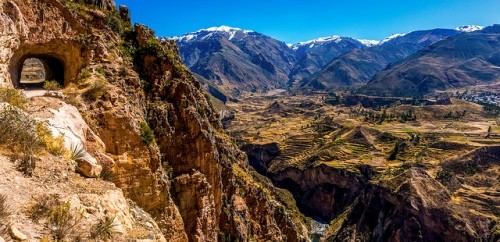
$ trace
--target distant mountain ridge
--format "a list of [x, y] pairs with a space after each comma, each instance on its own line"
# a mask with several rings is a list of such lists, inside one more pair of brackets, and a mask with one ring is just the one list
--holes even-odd
[[500, 25], [494, 25], [480, 30], [466, 31], [462, 33], [442, 40], [429, 45], [414, 55], [380, 72], [364, 87], [360, 91], [367, 94], [376, 95], [401, 96], [411, 96], [424, 95], [437, 90], [445, 90], [470, 86], [496, 83], [500, 82]]
[[457, 30], [447, 29], [434, 29], [432, 30], [413, 31], [409, 33], [392, 35], [379, 42], [379, 44], [370, 48], [356, 49], [350, 51], [338, 57], [313, 74], [301, 80], [299, 85], [300, 89], [321, 90], [343, 87], [354, 87], [362, 85], [368, 82], [375, 74], [384, 69], [389, 65], [400, 61], [417, 52], [426, 46], [447, 37], [461, 33]]
[[180, 36], [169, 38], [175, 40], [178, 44], [182, 59], [192, 72], [197, 74], [201, 82], [233, 97], [237, 96], [242, 92], [265, 92], [277, 88], [323, 90], [341, 87], [358, 86], [368, 82], [373, 76], [390, 65], [399, 62], [431, 44], [442, 39], [464, 32], [480, 31], [484, 27], [472, 25], [468, 25], [452, 29], [444, 29], [422, 30], [401, 34], [392, 35], [380, 41], [372, 40], [360, 40], [348, 37], [334, 36], [324, 37], [295, 44], [287, 44], [258, 32], [225, 26], [207, 28]]

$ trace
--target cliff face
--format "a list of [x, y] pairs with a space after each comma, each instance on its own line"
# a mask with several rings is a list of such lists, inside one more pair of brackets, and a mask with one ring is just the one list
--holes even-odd
[[129, 198], [153, 217], [167, 241], [265, 240], [283, 240], [296, 241], [307, 240], [307, 230], [297, 213], [287, 211], [277, 200], [274, 193], [249, 173], [246, 158], [223, 132], [216, 113], [197, 82], [180, 61], [176, 45], [172, 42], [159, 42], [152, 31], [142, 25], [130, 26], [128, 10], [121, 7], [121, 13], [116, 12], [112, 1], [92, 1], [77, 3], [70, 1], [44, 0], [1, 0], [0, 8], [0, 86], [18, 87], [20, 70], [24, 59], [32, 57], [56, 61], [64, 67], [64, 101], [76, 106], [96, 137], [84, 144], [86, 149], [104, 168], [112, 171], [113, 182]]

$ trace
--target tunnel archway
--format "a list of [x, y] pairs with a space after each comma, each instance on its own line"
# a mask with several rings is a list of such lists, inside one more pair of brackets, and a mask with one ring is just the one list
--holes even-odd
[[65, 82], [64, 77], [65, 71], [63, 62], [57, 58], [51, 56], [43, 55], [28, 55], [21, 59], [22, 64], [18, 68], [18, 80], [13, 80], [14, 86], [20, 88], [41, 88], [46, 81], [54, 81], [59, 82], [60, 86], [64, 86]]
[[60, 39], [56, 39], [43, 43], [24, 43], [16, 50], [10, 60], [9, 66], [9, 70], [12, 86], [18, 88], [43, 87], [43, 83], [29, 83], [29, 81], [23, 81], [23, 67], [26, 61], [34, 58], [39, 60], [38, 66], [42, 65], [45, 74], [44, 81], [51, 80], [55, 80], [63, 87], [76, 80], [78, 74], [83, 67], [89, 63], [89, 58], [88, 49], [82, 46], [79, 42]]

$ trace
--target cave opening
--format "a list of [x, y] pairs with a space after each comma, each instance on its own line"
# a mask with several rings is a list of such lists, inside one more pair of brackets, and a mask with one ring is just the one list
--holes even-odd
[[31, 89], [37, 89], [42, 88], [44, 84], [48, 81], [56, 81], [62, 88], [65, 83], [65, 70], [63, 62], [59, 59], [55, 57], [46, 55], [28, 55], [23, 58], [19, 65], [17, 73], [17, 77], [13, 84], [16, 88]]

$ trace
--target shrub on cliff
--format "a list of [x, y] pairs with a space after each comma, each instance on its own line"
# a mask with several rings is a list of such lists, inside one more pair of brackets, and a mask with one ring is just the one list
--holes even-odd
[[141, 137], [145, 143], [149, 145], [153, 143], [155, 140], [155, 138], [153, 130], [151, 129], [147, 123], [143, 122], [141, 122], [140, 125]]
[[43, 87], [43, 89], [50, 91], [56, 91], [61, 89], [61, 85], [56, 81], [55, 80], [52, 80], [44, 82]]
[[24, 94], [21, 90], [9, 88], [4, 88], [0, 87], [0, 103], [5, 102], [11, 104], [11, 105], [19, 108], [24, 109], [27, 102], [26, 98]]
[[57, 241], [63, 241], [73, 233], [75, 228], [81, 220], [81, 214], [77, 213], [76, 214], [71, 211], [71, 206], [69, 202], [65, 202], [67, 203], [60, 204], [53, 207], [50, 210], [48, 218], [49, 224], [49, 228], [53, 231], [54, 236]]
[[0, 145], [8, 145], [13, 151], [28, 154], [32, 154], [42, 148], [42, 142], [36, 131], [36, 121], [21, 110], [15, 107], [8, 105], [0, 106]]
[[92, 239], [111, 239], [116, 231], [115, 216], [111, 217], [105, 217], [104, 219], [100, 219], [96, 225], [92, 226], [90, 234]]
[[90, 86], [83, 94], [84, 97], [90, 100], [96, 100], [103, 96], [108, 90], [107, 82], [106, 80], [98, 79], [92, 82]]

